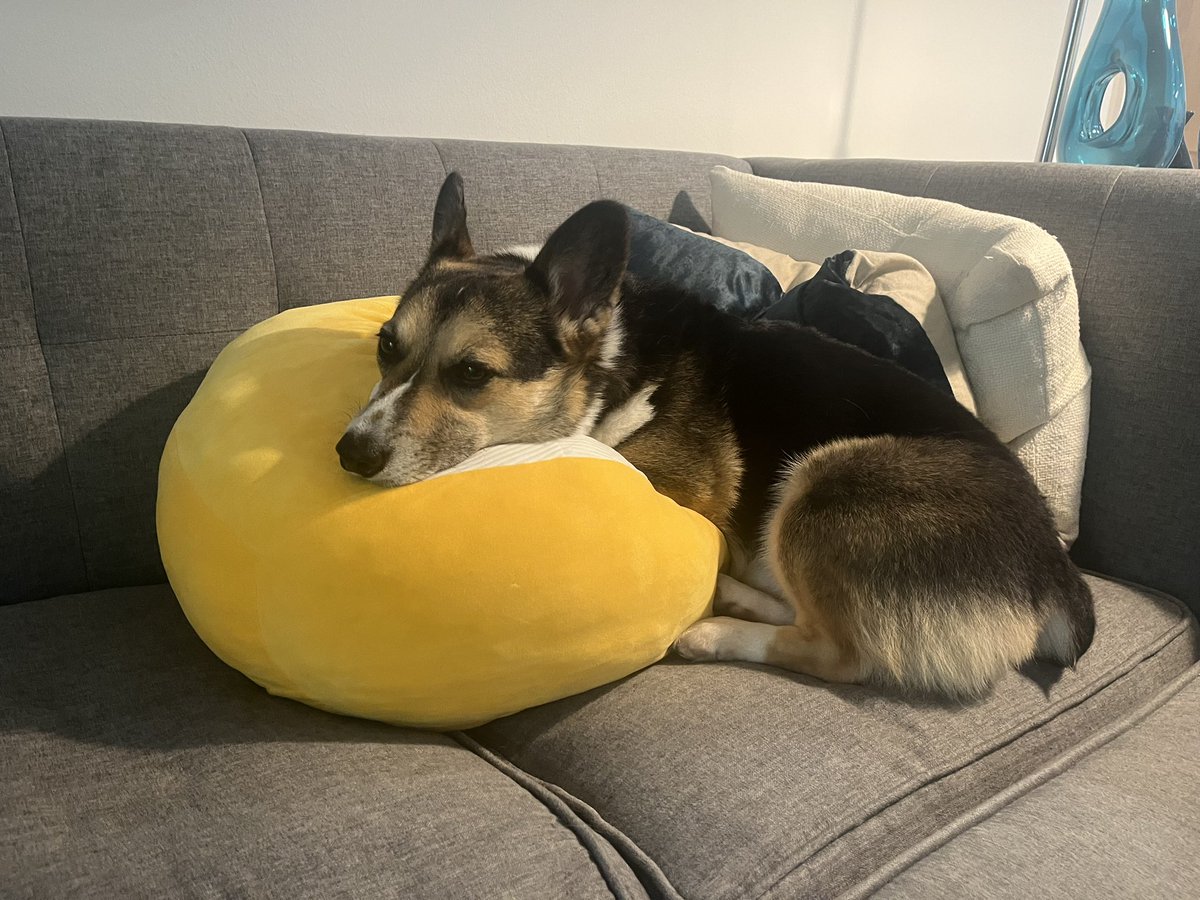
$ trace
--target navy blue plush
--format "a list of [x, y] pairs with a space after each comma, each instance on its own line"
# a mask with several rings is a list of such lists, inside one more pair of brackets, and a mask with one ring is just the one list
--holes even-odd
[[763, 312], [762, 318], [785, 320], [812, 327], [833, 338], [858, 347], [878, 357], [892, 360], [953, 397], [953, 392], [941, 362], [925, 330], [914, 316], [889, 297], [865, 293], [851, 287], [845, 275], [856, 252], [852, 250], [847, 250], [826, 260], [813, 278], [796, 286]]
[[855, 252], [850, 249], [826, 260], [816, 276], [785, 293], [769, 269], [745, 253], [631, 209], [630, 274], [644, 279], [674, 285], [715, 306], [748, 319], [778, 319], [812, 327], [830, 337], [858, 347], [875, 356], [895, 362], [952, 396], [952, 390], [932, 343], [916, 318], [889, 297], [864, 293], [851, 287], [845, 274]]
[[755, 318], [781, 298], [782, 290], [777, 280], [765, 266], [743, 252], [631, 209], [631, 227], [629, 272], [644, 279], [670, 284], [691, 293], [724, 310], [749, 318]]

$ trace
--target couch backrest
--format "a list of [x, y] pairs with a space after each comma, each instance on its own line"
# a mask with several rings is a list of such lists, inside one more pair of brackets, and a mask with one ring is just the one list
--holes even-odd
[[1059, 238], [1071, 260], [1080, 297], [1081, 338], [1093, 370], [1090, 431], [1082, 499], [1080, 535], [1072, 553], [1084, 567], [1170, 592], [1200, 611], [1200, 312], [1200, 172], [1032, 163], [943, 163], [919, 161], [751, 159], [755, 173], [769, 177], [852, 185], [947, 200], [1031, 220]]
[[0, 464], [0, 603], [86, 590], [163, 581], [153, 525], [157, 464], [166, 435], [218, 351], [241, 330], [281, 309], [331, 300], [399, 292], [414, 273], [428, 246], [432, 202], [446, 172], [457, 168], [465, 177], [473, 238], [481, 250], [538, 239], [587, 201], [608, 196], [685, 225], [704, 227], [709, 207], [708, 169], [719, 163], [749, 171], [744, 161], [714, 155], [636, 150], [365, 137], [172, 125], [0, 118], [0, 372]]
[[425, 254], [433, 198], [446, 171], [458, 169], [466, 179], [473, 237], [481, 250], [539, 238], [581, 204], [606, 195], [688, 226], [703, 227], [709, 215], [708, 170], [716, 163], [773, 177], [843, 183], [945, 199], [1030, 219], [1060, 238], [1073, 264], [1080, 292], [1083, 341], [1093, 367], [1092, 423], [1077, 558], [1086, 567], [1167, 590], [1200, 608], [1200, 471], [1193, 449], [1200, 438], [1200, 404], [1193, 393], [1200, 371], [1200, 173], [1083, 166], [847, 160], [738, 160], [715, 155], [620, 149], [367, 137], [136, 123], [0, 118], [0, 547], [0, 603], [163, 579], [154, 533], [155, 472], [165, 436], [216, 354], [237, 332], [285, 307], [399, 291]]

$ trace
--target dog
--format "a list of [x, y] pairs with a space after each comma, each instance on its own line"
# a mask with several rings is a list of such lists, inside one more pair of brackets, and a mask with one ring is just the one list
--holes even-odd
[[424, 479], [491, 445], [588, 435], [618, 450], [662, 493], [720, 526], [734, 549], [734, 572], [719, 576], [713, 616], [682, 632], [674, 647], [685, 659], [759, 662], [836, 683], [863, 683], [964, 700], [985, 695], [1008, 670], [1035, 658], [1071, 667], [1089, 647], [1095, 627], [1092, 594], [1059, 540], [1050, 511], [1029, 474], [1010, 450], [963, 406], [901, 367], [792, 323], [743, 321], [667, 286], [641, 282], [626, 273], [630, 225], [626, 209], [613, 201], [594, 201], [568, 218], [536, 253], [475, 254], [469, 234], [462, 179], [452, 172], [438, 192], [428, 259], [377, 336], [380, 379], [336, 446], [343, 468], [381, 485], [400, 486]]

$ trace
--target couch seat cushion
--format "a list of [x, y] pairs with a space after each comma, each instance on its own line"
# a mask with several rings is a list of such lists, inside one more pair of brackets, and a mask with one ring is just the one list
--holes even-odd
[[538, 796], [450, 738], [330, 715], [270, 695], [212, 657], [190, 629], [169, 589], [156, 587], [101, 592], [0, 608], [0, 895], [16, 897], [412, 897], [642, 897], [641, 884], [615, 851], [552, 796]]
[[[1086, 896], [1096, 898], [1195, 896], [1200, 879], [1200, 745], [1200, 667], [1194, 667], [1145, 706], [996, 799], [948, 831], [952, 839], [926, 857], [927, 847], [917, 848], [916, 862], [904, 859], [875, 896], [879, 898], [1009, 898]], [[946, 834], [935, 836], [934, 846], [946, 842]]]
[[990, 698], [970, 706], [910, 702], [854, 686], [830, 686], [800, 676], [750, 665], [662, 663], [616, 684], [503, 719], [471, 732], [473, 737], [524, 770], [558, 787], [642, 848], [684, 896], [704, 898], [830, 896], [853, 887], [932, 832], [1143, 702], [1197, 659], [1195, 622], [1180, 604], [1166, 596], [1088, 576], [1095, 595], [1098, 626], [1094, 645], [1078, 666], [1047, 685], [1052, 670], [1035, 668], [1008, 676]]

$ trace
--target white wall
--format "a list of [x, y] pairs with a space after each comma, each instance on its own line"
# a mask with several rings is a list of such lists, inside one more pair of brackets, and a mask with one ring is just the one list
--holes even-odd
[[1034, 159], [1068, 0], [744, 0], [740, 4], [705, 0], [516, 0], [420, 2], [406, 0], [0, 0], [0, 113], [203, 123], [364, 133], [701, 149], [746, 155]]

